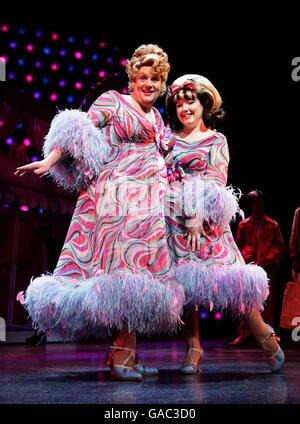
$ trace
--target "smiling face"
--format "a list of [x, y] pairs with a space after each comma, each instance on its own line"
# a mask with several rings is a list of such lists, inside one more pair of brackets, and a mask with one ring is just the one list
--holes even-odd
[[154, 72], [153, 68], [150, 66], [142, 66], [139, 70], [135, 80], [133, 90], [131, 94], [135, 101], [139, 103], [141, 107], [146, 108], [151, 108], [158, 98], [161, 92], [162, 84], [160, 75]]
[[183, 125], [185, 127], [189, 129], [193, 129], [198, 126], [200, 128], [202, 120], [203, 111], [203, 107], [197, 97], [189, 99], [184, 98], [180, 99], [176, 102], [176, 108], [177, 116], [179, 120]]

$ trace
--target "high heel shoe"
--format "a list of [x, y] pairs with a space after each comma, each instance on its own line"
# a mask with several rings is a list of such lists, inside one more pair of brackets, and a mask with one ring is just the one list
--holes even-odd
[[[112, 377], [120, 380], [129, 381], [142, 381], [142, 374], [138, 372], [132, 367], [123, 365], [131, 359], [135, 359], [135, 349], [132, 349], [123, 347], [111, 346], [112, 351], [107, 352], [105, 360], [107, 365], [111, 368], [111, 373]], [[126, 350], [130, 351], [129, 356], [124, 360], [122, 364], [114, 365], [114, 361], [113, 354], [119, 350]]]
[[[276, 373], [277, 372], [281, 369], [283, 365], [285, 360], [285, 356], [282, 350], [279, 345], [279, 348], [271, 357], [267, 357], [267, 361], [270, 369], [272, 373]], [[266, 344], [268, 340], [272, 337], [275, 337], [277, 341], [278, 339], [274, 330], [269, 324], [267, 324], [269, 328], [269, 334], [261, 341], [259, 343], [267, 356], [268, 351], [270, 354], [270, 348], [268, 348]]]
[[142, 364], [136, 355], [136, 359], [138, 360], [137, 364], [133, 366], [133, 369], [137, 372], [144, 376], [150, 376], [157, 375], [158, 373], [158, 369], [153, 367], [149, 367]]
[[[199, 373], [201, 372], [200, 365], [204, 356], [204, 352], [203, 349], [199, 349], [191, 347], [191, 348], [188, 349], [186, 358], [185, 362], [181, 368], [180, 367], [180, 372], [184, 374], [194, 374]], [[194, 362], [190, 363], [186, 363], [188, 360], [190, 353], [193, 349], [194, 350], [200, 353], [200, 357], [198, 361], [196, 363]]]

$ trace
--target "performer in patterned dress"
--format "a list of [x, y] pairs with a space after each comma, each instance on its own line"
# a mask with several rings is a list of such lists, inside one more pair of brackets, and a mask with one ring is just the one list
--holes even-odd
[[182, 286], [178, 284], [172, 271], [167, 242], [164, 214], [164, 202], [168, 181], [164, 157], [173, 146], [160, 115], [153, 105], [166, 87], [166, 80], [170, 67], [166, 53], [158, 45], [141, 45], [127, 62], [126, 70], [129, 76], [129, 95], [123, 95], [113, 90], [103, 93], [85, 113], [77, 110], [65, 110], [56, 116], [46, 137], [44, 147], [45, 159], [16, 169], [18, 175], [32, 170], [39, 176], [49, 172], [56, 182], [80, 193], [57, 266], [52, 275], [43, 275], [31, 281], [24, 299], [21, 291], [18, 297], [25, 305], [33, 322], [40, 330], [59, 334], [69, 339], [88, 334], [98, 334], [102, 327], [110, 329], [113, 337], [112, 351], [107, 355], [107, 363], [116, 377], [121, 379], [140, 380], [142, 375], [157, 374], [157, 369], [141, 365], [136, 355], [136, 331], [143, 334], [174, 331], [180, 322], [184, 293]]
[[225, 113], [221, 108], [221, 98], [219, 93], [209, 80], [199, 75], [190, 74], [180, 77], [169, 87], [166, 101], [167, 113], [171, 128], [176, 138], [175, 146], [166, 158], [170, 184], [166, 213], [167, 228], [169, 249], [176, 264], [176, 278], [185, 288], [186, 304], [182, 330], [187, 343], [188, 353], [181, 371], [185, 373], [196, 373], [201, 369], [199, 364], [204, 352], [200, 346], [197, 308], [202, 307], [212, 310], [226, 310], [234, 316], [245, 317], [254, 336], [265, 351], [271, 371], [278, 371], [283, 364], [284, 356], [274, 336], [274, 330], [264, 323], [260, 315], [269, 292], [267, 274], [262, 268], [254, 264], [246, 264], [233, 238], [229, 224], [239, 210], [237, 194], [232, 187], [226, 187], [229, 158], [228, 144], [224, 135], [214, 129], [217, 122], [224, 118]]

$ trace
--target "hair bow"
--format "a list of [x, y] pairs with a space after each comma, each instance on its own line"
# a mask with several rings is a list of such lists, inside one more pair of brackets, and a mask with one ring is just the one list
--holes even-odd
[[168, 87], [168, 93], [173, 96], [183, 89], [184, 90], [197, 90], [196, 84], [195, 84], [193, 80], [187, 80], [181, 85], [177, 85], [175, 84]]

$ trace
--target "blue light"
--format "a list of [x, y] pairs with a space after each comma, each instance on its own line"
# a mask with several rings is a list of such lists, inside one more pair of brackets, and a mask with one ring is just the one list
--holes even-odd
[[42, 83], [46, 85], [49, 84], [49, 78], [48, 77], [44, 77], [42, 80]]
[[43, 209], [42, 208], [38, 208], [38, 213], [42, 214], [43, 213]]
[[94, 53], [92, 56], [92, 60], [97, 60], [98, 58], [98, 54]]
[[24, 33], [25, 35], [25, 29], [23, 28], [19, 28], [19, 32], [18, 30], [19, 34], [23, 35]]
[[22, 122], [18, 124], [17, 127], [18, 129], [22, 129], [23, 127], [23, 123]]
[[107, 59], [107, 63], [112, 63], [114, 59], [112, 57], [108, 57]]
[[71, 95], [70, 94], [67, 98], [67, 102], [70, 103], [74, 102], [74, 97]]
[[69, 36], [67, 40], [69, 43], [73, 43], [74, 41], [74, 37], [73, 36]]
[[42, 33], [39, 29], [38, 32], [37, 30], [35, 34], [36, 36], [37, 37], [41, 37], [42, 35]]
[[66, 50], [65, 51], [64, 49], [60, 50], [60, 54], [59, 52], [60, 56], [65, 56], [66, 54]]
[[25, 60], [22, 58], [20, 58], [17, 63], [19, 64], [17, 65], [23, 66], [25, 64]]
[[73, 66], [72, 64], [68, 66], [68, 70], [69, 72], [73, 72], [74, 70], [74, 64]]
[[89, 39], [85, 39], [84, 42], [85, 46], [86, 45], [90, 44], [90, 40]]
[[45, 47], [43, 51], [44, 51], [44, 54], [49, 55], [51, 52], [50, 48], [46, 47]]
[[160, 107], [159, 110], [160, 113], [163, 114], [165, 113], [165, 108], [164, 107]]

